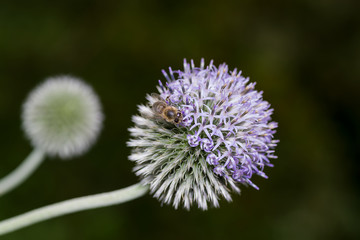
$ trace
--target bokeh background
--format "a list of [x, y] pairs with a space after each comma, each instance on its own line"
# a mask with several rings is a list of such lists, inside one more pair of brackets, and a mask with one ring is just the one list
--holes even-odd
[[267, 169], [268, 181], [258, 177], [254, 179], [261, 191], [243, 187], [241, 196], [235, 195], [232, 203], [221, 201], [221, 207], [204, 212], [196, 209], [189, 211], [163, 206], [150, 195], [122, 205], [73, 214], [37, 224], [2, 237], [9, 240], [26, 239], [48, 240], [81, 239], [326, 239], [360, 239], [360, 164], [358, 155], [360, 144], [359, 88], [360, 84], [360, 16], [354, 0], [287, 0], [264, 1], [256, 0], [234, 1], [225, 0], [191, 1], [97, 1], [91, 0], [71, 1], [21, 0], [7, 1], [0, 1], [0, 110], [1, 132], [0, 147], [1, 157], [0, 178], [19, 165], [32, 149], [21, 129], [21, 105], [30, 90], [48, 76], [60, 74], [71, 74], [82, 78], [91, 84], [100, 96], [106, 117], [104, 129], [95, 147], [87, 155], [68, 161], [48, 159], [25, 184], [0, 199], [0, 218], [4, 219], [44, 205], [75, 197], [119, 189], [139, 181], [132, 171], [133, 163], [127, 160], [130, 151], [125, 144], [129, 136], [127, 128], [131, 126], [131, 116], [137, 112], [136, 105], [145, 102], [144, 94], [156, 91], [157, 79], [163, 79], [160, 69], [180, 69], [184, 58], [200, 61], [201, 57], [219, 64], [223, 62], [243, 70], [244, 75], [257, 82], [257, 90], [264, 90], [264, 98], [270, 102], [275, 110], [273, 119], [279, 122], [277, 137], [281, 141], [277, 149], [278, 159], [274, 161], [275, 167]]

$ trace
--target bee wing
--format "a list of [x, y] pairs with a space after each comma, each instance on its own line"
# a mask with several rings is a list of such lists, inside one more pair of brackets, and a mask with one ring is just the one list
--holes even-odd
[[163, 101], [158, 101], [154, 103], [152, 107], [153, 111], [158, 114], [162, 114], [163, 110], [166, 108], [167, 104]]

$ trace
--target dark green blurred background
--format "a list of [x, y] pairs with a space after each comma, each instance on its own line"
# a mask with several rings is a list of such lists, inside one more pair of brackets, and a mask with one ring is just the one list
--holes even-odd
[[75, 197], [118, 189], [137, 182], [137, 178], [132, 172], [133, 163], [127, 160], [130, 150], [124, 145], [129, 137], [127, 128], [131, 126], [131, 116], [137, 112], [136, 105], [145, 102], [144, 94], [156, 91], [157, 79], [163, 79], [160, 70], [172, 66], [174, 70], [182, 68], [183, 57], [199, 62], [201, 57], [219, 64], [225, 62], [232, 68], [242, 69], [244, 74], [257, 82], [257, 90], [264, 90], [264, 97], [275, 109], [274, 119], [280, 123], [277, 136], [281, 141], [277, 149], [278, 159], [274, 161], [276, 168], [266, 169], [269, 180], [255, 177], [254, 182], [260, 187], [260, 191], [243, 187], [241, 196], [234, 195], [233, 203], [221, 202], [221, 207], [204, 212], [196, 209], [189, 211], [163, 206], [149, 195], [126, 204], [69, 215], [31, 226], [1, 238], [12, 240], [22, 239], [53, 240], [76, 239], [328, 239], [360, 239], [360, 165], [358, 155], [359, 149], [360, 25], [359, 8], [350, 0], [202, 1], [47, 1], [43, 0], [25, 1], [0, 1], [0, 85], [1, 157], [0, 178], [16, 168], [32, 149], [20, 128], [21, 105], [30, 90], [48, 76], [59, 74], [72, 74], [82, 78], [91, 84], [100, 96], [106, 117], [103, 131], [96, 146], [84, 156], [70, 161], [48, 159], [26, 183], [0, 200], [0, 218], [4, 219], [44, 205]]

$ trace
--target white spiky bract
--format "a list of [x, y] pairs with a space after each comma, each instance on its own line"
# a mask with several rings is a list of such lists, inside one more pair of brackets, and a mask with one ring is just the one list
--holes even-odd
[[22, 117], [24, 130], [34, 147], [42, 150], [49, 155], [55, 155], [65, 159], [74, 156], [79, 155], [87, 151], [96, 140], [102, 127], [103, 116], [100, 102], [98, 97], [90, 86], [77, 78], [69, 76], [56, 76], [47, 79], [30, 93], [23, 106], [23, 112]]
[[[176, 210], [182, 204], [188, 210], [195, 201], [201, 209], [207, 210], [209, 201], [215, 208], [219, 206], [219, 196], [223, 196], [226, 200], [231, 201], [229, 190], [224, 181], [216, 175], [208, 165], [202, 153], [201, 149], [195, 149], [190, 146], [187, 141], [187, 132], [182, 129], [178, 128], [169, 129], [169, 125], [157, 122], [150, 106], [154, 103], [157, 100], [148, 95], [147, 98], [150, 102], [149, 106], [140, 105], [138, 109], [141, 116], [133, 116], [133, 120], [135, 127], [129, 129], [130, 133], [133, 138], [128, 142], [128, 146], [133, 147], [132, 153], [129, 157], [130, 160], [135, 161], [137, 165], [134, 169], [136, 175], [141, 176], [143, 184], [150, 185], [151, 193], [162, 202], [168, 204], [172, 204]], [[241, 191], [236, 186], [233, 180], [229, 179], [228, 184], [237, 192]]]

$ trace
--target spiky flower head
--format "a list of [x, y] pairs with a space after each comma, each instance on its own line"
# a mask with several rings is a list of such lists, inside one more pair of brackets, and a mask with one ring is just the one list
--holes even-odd
[[34, 147], [38, 148], [50, 155], [56, 155], [62, 158], [68, 158], [86, 152], [95, 141], [102, 127], [103, 116], [99, 99], [91, 87], [79, 79], [68, 76], [52, 77], [47, 79], [30, 93], [23, 106], [23, 112], [22, 117], [24, 130]]
[[200, 67], [195, 67], [192, 60], [190, 65], [184, 60], [184, 71], [173, 71], [169, 67], [169, 74], [163, 71], [166, 81], [165, 85], [159, 80], [158, 92], [165, 102], [181, 111], [183, 118], [181, 124], [173, 124], [162, 120], [152, 108], [153, 103], [159, 100], [150, 95], [146, 96], [149, 103], [138, 107], [140, 115], [133, 117], [134, 127], [129, 128], [132, 138], [127, 144], [132, 147], [132, 153], [128, 158], [136, 163], [134, 171], [142, 179], [142, 183], [150, 185], [151, 193], [163, 203], [172, 204], [176, 209], [181, 204], [187, 209], [195, 203], [202, 209], [207, 209], [208, 204], [219, 207], [219, 197], [231, 201], [230, 191], [240, 192], [239, 184], [248, 185], [258, 189], [251, 179], [255, 175], [267, 178], [264, 172], [264, 166], [273, 166], [270, 162], [270, 158], [276, 158], [273, 150], [277, 142], [273, 137], [277, 123], [271, 121], [271, 115], [274, 109], [270, 109], [270, 104], [262, 99], [262, 93], [254, 89], [255, 83], [249, 83], [249, 78], [244, 78], [236, 69], [229, 71], [226, 64], [215, 67], [212, 61], [205, 67], [203, 58]]

